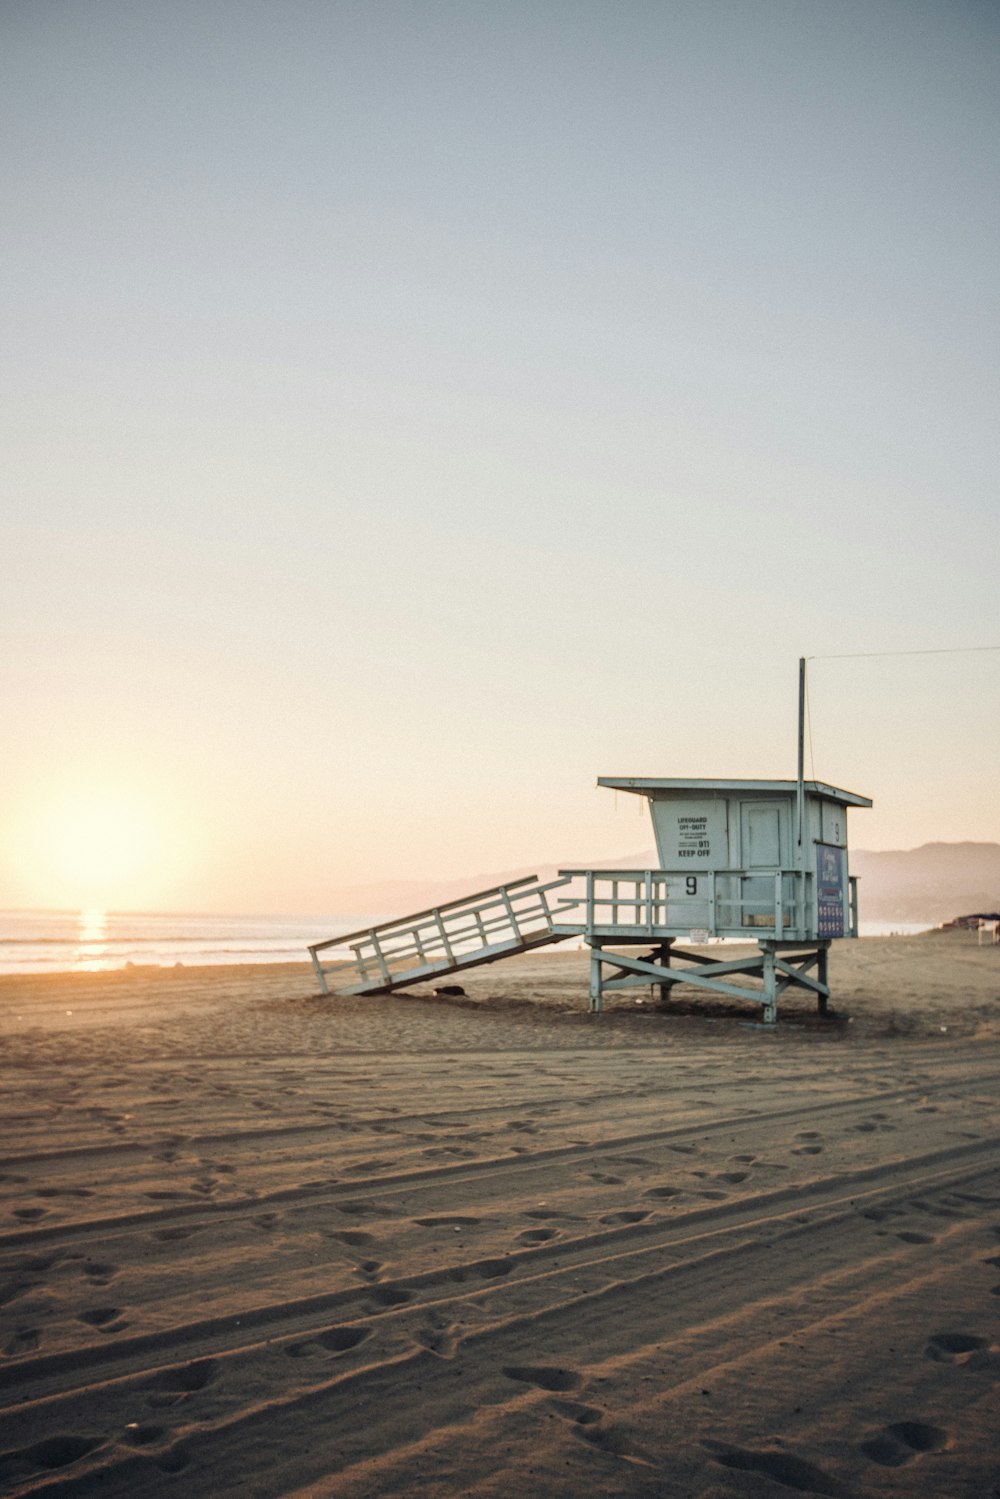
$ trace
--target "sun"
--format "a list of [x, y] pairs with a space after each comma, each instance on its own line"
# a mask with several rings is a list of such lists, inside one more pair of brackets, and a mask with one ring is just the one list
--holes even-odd
[[53, 886], [67, 904], [96, 907], [130, 903], [130, 896], [143, 881], [156, 859], [157, 829], [147, 809], [138, 800], [116, 792], [102, 792], [85, 795], [67, 795], [50, 804], [42, 818], [38, 851]]

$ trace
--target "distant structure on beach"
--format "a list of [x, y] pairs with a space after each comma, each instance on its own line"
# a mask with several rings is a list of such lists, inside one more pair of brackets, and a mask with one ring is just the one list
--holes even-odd
[[[760, 1004], [764, 1023], [776, 1021], [778, 998], [792, 986], [813, 993], [823, 1014], [830, 997], [826, 961], [831, 940], [857, 936], [857, 890], [848, 868], [847, 810], [872, 806], [871, 799], [801, 776], [795, 781], [600, 777], [597, 784], [648, 799], [660, 865], [657, 869], [568, 869], [544, 884], [532, 876], [309, 947], [323, 992], [348, 995], [384, 993], [570, 938], [582, 939], [591, 949], [590, 1009], [600, 1012], [605, 995], [654, 986], [665, 1000], [677, 983]], [[748, 938], [758, 946], [755, 954], [727, 959], [676, 945], [683, 940], [701, 947], [711, 938]], [[737, 975], [751, 978], [753, 986], [732, 982]]]

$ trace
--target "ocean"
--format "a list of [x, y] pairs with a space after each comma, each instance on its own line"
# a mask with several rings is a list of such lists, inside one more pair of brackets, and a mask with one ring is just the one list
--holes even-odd
[[[377, 914], [361, 916], [202, 915], [170, 913], [117, 913], [93, 911], [0, 911], [0, 974], [114, 970], [129, 965], [191, 966], [308, 961], [308, 945], [357, 930], [386, 918]], [[930, 923], [860, 922], [861, 936], [908, 935], [926, 930]]]
[[117, 970], [127, 965], [191, 966], [308, 961], [307, 945], [358, 930], [383, 918], [376, 916], [291, 916], [160, 913], [121, 913], [94, 911], [0, 911], [0, 974]]

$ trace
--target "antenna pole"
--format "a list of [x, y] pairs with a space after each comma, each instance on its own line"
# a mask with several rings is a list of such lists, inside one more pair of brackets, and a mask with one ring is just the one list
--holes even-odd
[[804, 823], [804, 738], [805, 714], [806, 658], [802, 657], [799, 661], [798, 728], [797, 787], [797, 840], [799, 852], [799, 868], [803, 867], [804, 852], [803, 847]]

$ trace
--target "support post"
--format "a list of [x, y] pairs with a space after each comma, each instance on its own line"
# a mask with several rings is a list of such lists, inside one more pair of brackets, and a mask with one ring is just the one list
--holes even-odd
[[[661, 944], [659, 951], [659, 959], [665, 969], [671, 967], [671, 959], [672, 939]], [[661, 1003], [669, 1000], [671, 984], [662, 984], [659, 986]]]
[[[817, 977], [828, 991], [829, 987], [828, 976], [828, 946], [823, 946], [818, 950]], [[828, 992], [817, 996], [818, 1013], [825, 1016], [828, 1011]]]
[[590, 1012], [599, 1013], [602, 1008], [601, 981], [601, 951], [599, 947], [593, 946], [591, 951], [590, 997], [589, 1004]]
[[775, 1024], [777, 1019], [777, 983], [775, 961], [775, 952], [773, 946], [761, 944], [762, 957], [763, 1003], [763, 1024]]
[[314, 949], [310, 948], [310, 954], [313, 967], [323, 993], [329, 994], [329, 991], [325, 973]]

